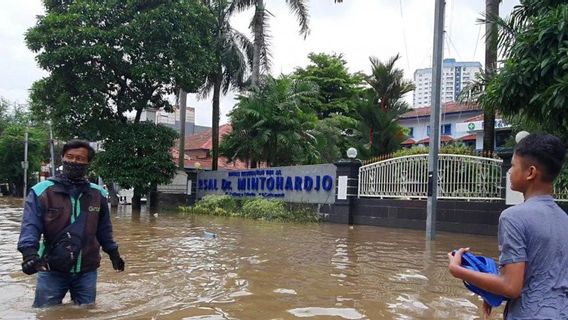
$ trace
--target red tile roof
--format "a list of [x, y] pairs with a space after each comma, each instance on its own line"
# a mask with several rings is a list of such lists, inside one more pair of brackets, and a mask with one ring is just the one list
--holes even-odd
[[[192, 150], [212, 150], [212, 129], [208, 129], [208, 130], [186, 137], [185, 146], [185, 151]], [[224, 124], [219, 127], [219, 136], [221, 140], [224, 135], [232, 131], [232, 126], [229, 124]]]
[[457, 140], [464, 141], [475, 141], [476, 139], [476, 134], [471, 134], [464, 136], [457, 139]]
[[[474, 111], [479, 111], [482, 109], [476, 104], [461, 104], [454, 102], [449, 102], [442, 105], [442, 114], [454, 113]], [[431, 112], [431, 107], [423, 107], [421, 108], [417, 108], [404, 114], [399, 117], [400, 119], [420, 117], [430, 116]]]
[[[248, 168], [246, 163], [239, 160], [235, 160], [234, 162], [229, 163], [227, 158], [223, 157], [219, 157], [218, 164], [218, 169], [227, 170], [242, 170]], [[185, 168], [192, 168], [211, 169], [212, 165], [212, 158], [209, 157], [205, 159], [192, 159], [185, 162]]]
[[[204, 159], [196, 159], [189, 156], [186, 153], [184, 156], [184, 168], [192, 168], [211, 169], [212, 160], [211, 156]], [[223, 157], [219, 157], [218, 164], [218, 169], [231, 170], [239, 170], [247, 168], [247, 163], [237, 160], [233, 162], [229, 163], [227, 158]], [[175, 163], [178, 163], [179, 156], [179, 152], [176, 148], [171, 149], [171, 153]]]
[[[196, 150], [205, 150], [209, 151], [212, 150], [212, 129], [208, 129], [208, 130], [186, 137], [185, 146], [185, 151]], [[197, 159], [189, 156], [186, 154], [184, 157], [184, 166], [187, 168], [192, 168], [211, 169], [212, 159], [209, 155], [207, 158], [201, 158]], [[233, 170], [247, 169], [247, 164], [239, 160], [229, 163], [228, 159], [224, 157], [219, 157], [218, 164], [218, 169]], [[229, 124], [224, 124], [219, 127], [220, 142], [224, 136], [232, 131], [232, 126]], [[177, 164], [178, 154], [178, 149], [172, 149], [172, 154]]]
[[[440, 141], [443, 142], [447, 142], [455, 140], [450, 136], [448, 135], [441, 135], [440, 137]], [[422, 144], [429, 143], [429, 137], [428, 137], [426, 138], [425, 138], [415, 143], [417, 144]]]
[[[467, 119], [462, 122], [466, 122], [483, 121], [484, 119], [484, 115], [482, 114], [475, 116]], [[496, 114], [496, 118], [501, 118], [502, 116], [500, 114]]]
[[416, 141], [410, 138], [409, 138], [405, 140], [400, 144], [403, 145], [408, 145], [415, 144], [416, 142]]
[[466, 119], [462, 122], [468, 122], [483, 121], [484, 117], [484, 115], [482, 114], [469, 118]]

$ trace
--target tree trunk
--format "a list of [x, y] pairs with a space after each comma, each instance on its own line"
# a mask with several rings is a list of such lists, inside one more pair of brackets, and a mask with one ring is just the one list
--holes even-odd
[[154, 183], [151, 187], [151, 189], [147, 197], [147, 207], [152, 210], [154, 210], [158, 209], [158, 198], [157, 185], [155, 184]]
[[[497, 46], [498, 30], [496, 24], [488, 21], [499, 15], [499, 0], [486, 0], [486, 17], [487, 21], [485, 27], [486, 27], [485, 46], [485, 70], [487, 75], [493, 75], [496, 69], [497, 57]], [[494, 150], [495, 130], [495, 106], [484, 106], [484, 116], [483, 129], [484, 133], [483, 144], [483, 155], [488, 157], [492, 156]]]
[[17, 182], [12, 185], [15, 187], [11, 190], [11, 194], [16, 197], [22, 197], [23, 195], [23, 186], [24, 186], [23, 182]]
[[115, 183], [111, 181], [109, 181], [109, 183], [107, 186], [109, 192], [109, 196], [110, 202], [111, 207], [117, 207], [119, 203], [119, 201]]
[[212, 122], [212, 165], [211, 170], [215, 171], [218, 170], [219, 144], [219, 132], [220, 110], [220, 95], [222, 80], [222, 67], [220, 63], [217, 67], [217, 72], [214, 85], [213, 92], [213, 99]]
[[255, 14], [253, 18], [253, 35], [254, 39], [253, 48], [253, 57], [252, 68], [251, 83], [251, 87], [256, 88], [258, 87], [260, 75], [260, 63], [262, 44], [261, 40], [264, 34], [263, 26], [263, 22], [264, 6], [263, 0], [256, 0], [255, 9]]
[[134, 211], [140, 211], [141, 209], [141, 195], [140, 190], [138, 187], [134, 187], [134, 189], [131, 203], [133, 212]]
[[135, 122], [136, 124], [140, 122], [140, 120], [143, 109], [142, 110], [141, 108], [136, 110], [136, 115], [134, 120], [134, 124]]
[[179, 101], [180, 123], [180, 131], [179, 146], [178, 165], [179, 169], [184, 170], [185, 164], [184, 160], [185, 152], [185, 133], [186, 119], [187, 97], [187, 93], [183, 89], [179, 89]]

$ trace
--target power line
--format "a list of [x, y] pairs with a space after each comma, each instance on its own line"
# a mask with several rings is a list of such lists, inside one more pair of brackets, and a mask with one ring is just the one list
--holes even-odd
[[475, 61], [475, 57], [479, 42], [481, 34], [482, 25], [480, 24], [479, 26], [478, 33], [475, 44], [475, 46], [473, 54], [472, 61]]
[[450, 46], [454, 48], [456, 54], [459, 60], [462, 60], [462, 57], [457, 48], [453, 42], [453, 41], [449, 33], [447, 39], [448, 47]]
[[407, 67], [410, 72], [411, 70], [409, 58], [407, 42], [406, 31], [404, 19], [403, 9], [402, 0], [399, 0], [400, 16], [401, 16], [402, 26], [403, 41], [405, 50], [405, 55], [407, 63]]

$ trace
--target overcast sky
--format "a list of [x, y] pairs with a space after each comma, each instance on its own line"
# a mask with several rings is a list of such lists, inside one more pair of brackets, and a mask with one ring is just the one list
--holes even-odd
[[[431, 67], [434, 11], [435, 0], [346, 0], [341, 4], [334, 4], [332, 0], [310, 0], [310, 35], [305, 39], [299, 36], [297, 22], [283, 0], [267, 0], [267, 8], [274, 15], [270, 23], [272, 42], [272, 74], [289, 73], [297, 67], [305, 67], [308, 62], [307, 55], [311, 52], [342, 53], [351, 71], [370, 71], [369, 55], [385, 60], [399, 52], [402, 56], [398, 66], [404, 69], [407, 78], [411, 79], [415, 69]], [[40, 0], [28, 0], [22, 1], [0, 0], [0, 92], [0, 96], [19, 103], [26, 103], [28, 96], [28, 90], [33, 82], [47, 74], [36, 66], [33, 53], [26, 48], [24, 41], [24, 32], [35, 24], [36, 16], [44, 11]], [[484, 61], [483, 27], [476, 22], [485, 9], [485, 0], [446, 0], [446, 24], [445, 58], [455, 58], [459, 61]], [[211, 104], [209, 100], [199, 101], [190, 95], [189, 103], [196, 108], [196, 124], [211, 126]], [[233, 27], [250, 34], [247, 28], [253, 12], [244, 12], [233, 19]], [[221, 123], [226, 122], [226, 113], [235, 105], [232, 93], [221, 100]], [[504, 0], [500, 9], [502, 15], [507, 15], [519, 0]]]

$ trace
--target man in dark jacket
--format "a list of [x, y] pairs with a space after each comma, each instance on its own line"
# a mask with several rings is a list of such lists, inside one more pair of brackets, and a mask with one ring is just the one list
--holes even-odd
[[113, 238], [106, 191], [98, 185], [90, 183], [85, 178], [89, 164], [95, 155], [94, 150], [86, 141], [72, 140], [64, 145], [62, 153], [63, 170], [61, 174], [39, 183], [33, 187], [26, 200], [21, 227], [18, 249], [23, 255], [22, 271], [29, 275], [39, 272], [33, 307], [42, 307], [60, 304], [66, 293], [70, 292], [72, 301], [77, 305], [95, 303], [97, 271], [101, 261], [100, 248], [109, 255], [113, 268], [119, 272], [124, 270], [124, 262], [118, 251], [118, 246]]

